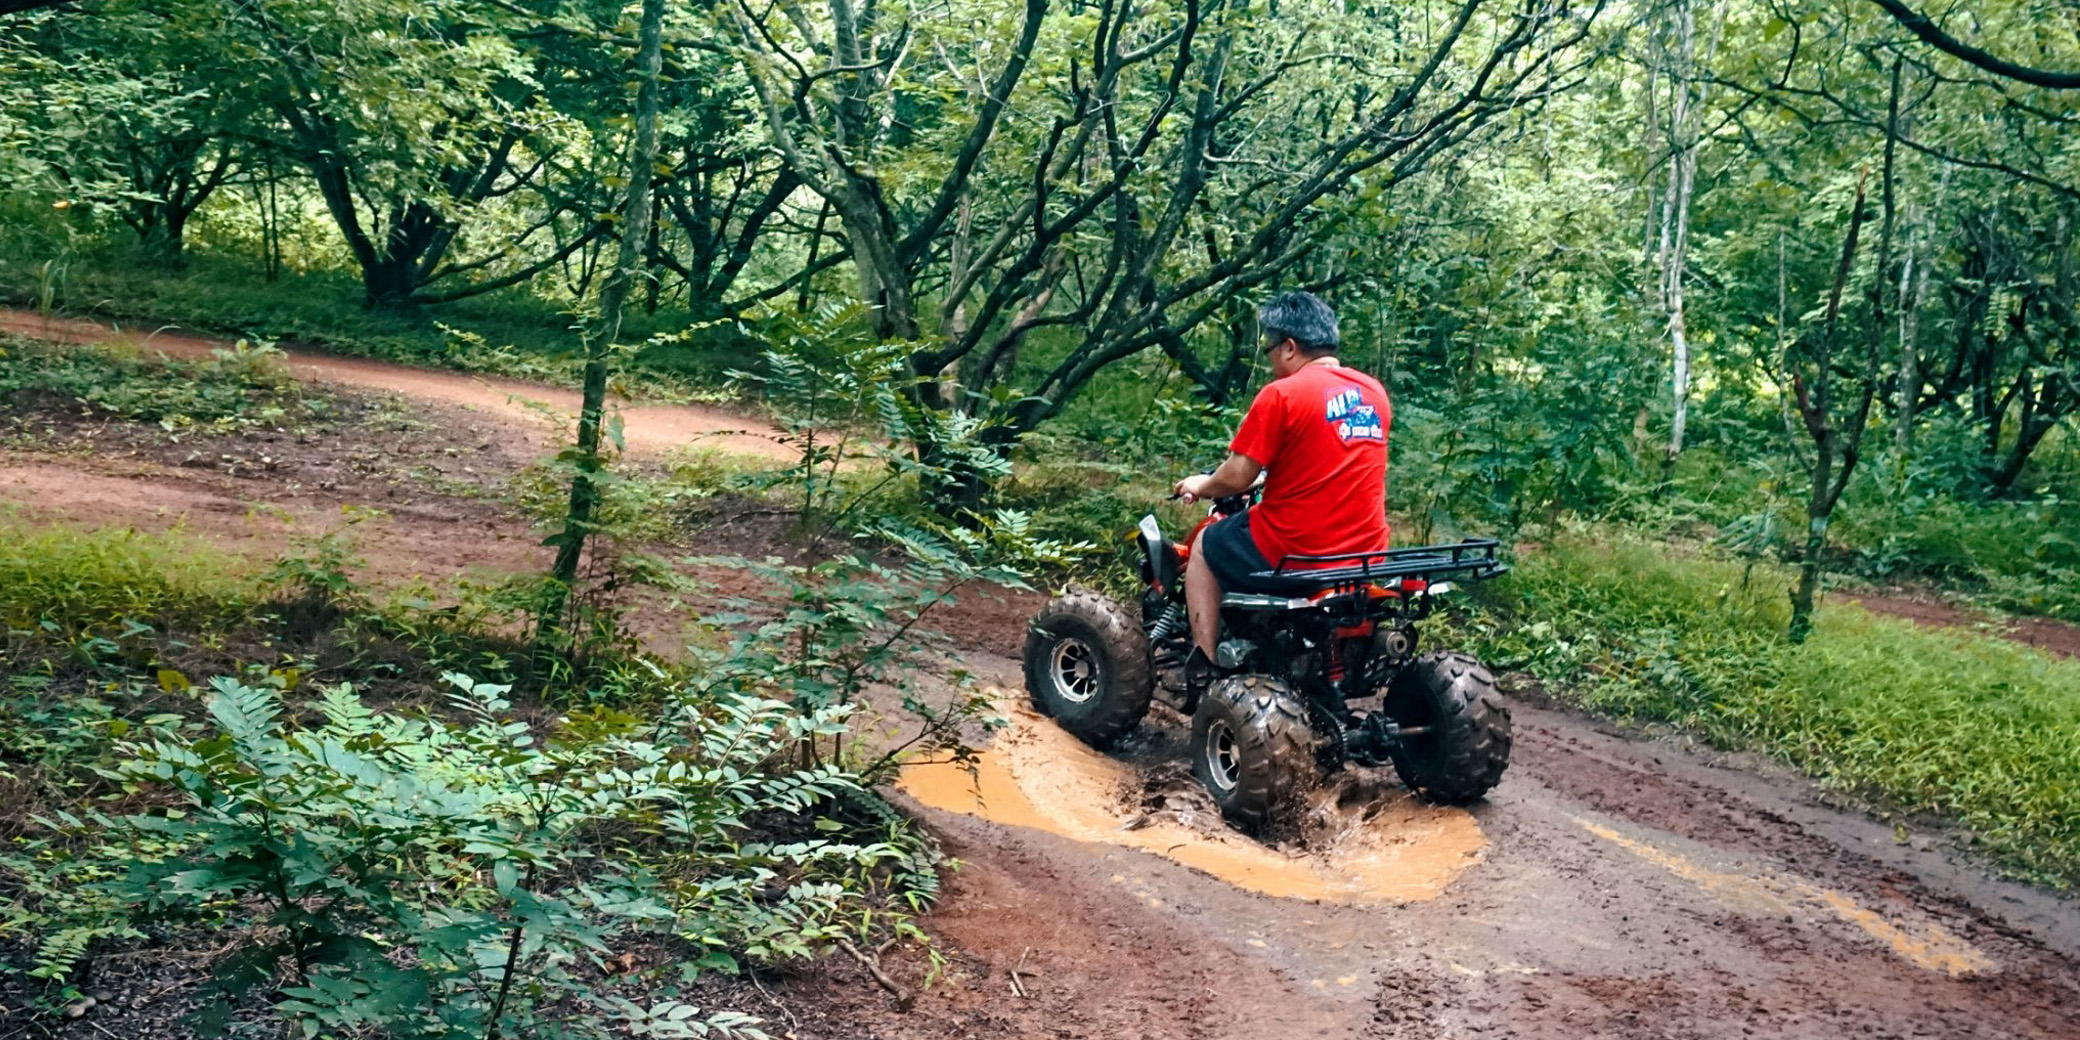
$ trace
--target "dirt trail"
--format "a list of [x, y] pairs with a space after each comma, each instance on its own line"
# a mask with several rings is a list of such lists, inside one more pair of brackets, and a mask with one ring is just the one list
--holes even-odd
[[259, 564], [295, 551], [321, 535], [352, 530], [351, 549], [364, 565], [356, 568], [357, 577], [383, 587], [398, 587], [417, 579], [442, 580], [459, 576], [491, 577], [539, 568], [543, 551], [523, 521], [477, 502], [449, 500], [391, 505], [368, 520], [350, 523], [341, 501], [260, 495], [237, 477], [140, 461], [22, 455], [0, 452], [0, 501], [40, 519], [62, 521], [85, 528], [118, 527], [152, 532], [181, 531]]
[[[316, 383], [381, 391], [468, 409], [496, 419], [539, 451], [560, 445], [581, 404], [575, 392], [538, 383], [334, 355], [306, 349], [287, 349], [287, 368], [299, 378]], [[794, 455], [779, 439], [780, 431], [762, 420], [716, 407], [696, 405], [650, 405], [621, 407], [624, 440], [631, 456], [655, 458], [686, 448], [710, 448], [731, 454], [776, 460], [790, 460]], [[200, 360], [235, 340], [187, 333], [167, 325], [148, 331], [74, 318], [50, 317], [22, 309], [0, 307], [0, 331], [63, 343], [122, 343], [174, 357]], [[2080, 656], [2080, 626], [2045, 618], [2016, 618], [2000, 624], [1944, 603], [1922, 598], [1875, 593], [1851, 593], [1868, 610], [1933, 626], [1978, 628], [2064, 657]]]
[[[1833, 808], [1811, 783], [1758, 762], [1626, 733], [1516, 700], [1517, 756], [1510, 776], [1472, 815], [1488, 844], [1481, 857], [1427, 900], [1344, 902], [1274, 898], [1177, 862], [1176, 849], [1131, 847], [1117, 835], [1064, 834], [1044, 821], [995, 822], [1003, 806], [923, 810], [965, 863], [933, 925], [955, 952], [948, 976], [908, 1013], [893, 1012], [841, 970], [792, 987], [841, 1006], [798, 1031], [801, 1038], [1003, 1036], [1198, 1038], [1209, 1037], [1811, 1038], [1888, 1037], [2080, 1038], [2080, 909], [2040, 890], [1994, 881], [1920, 837], [1901, 842], [1888, 825]], [[1116, 767], [1158, 772], [1185, 740], [1179, 719], [1160, 719]], [[1057, 799], [1094, 797], [1081, 784], [1051, 787]], [[1016, 683], [1016, 662], [996, 660], [997, 678]], [[1010, 995], [1012, 969], [1031, 998]], [[1090, 806], [1038, 810], [1080, 817]]]
[[1974, 629], [1987, 632], [2061, 657], [2080, 657], [2080, 626], [2050, 618], [2030, 617], [1993, 618], [1922, 595], [1850, 591], [1839, 594], [1839, 598], [1857, 603], [1872, 612], [1905, 619], [1926, 627]]
[[[524, 381], [333, 355], [304, 349], [287, 350], [286, 366], [297, 377], [306, 381], [390, 392], [420, 400], [456, 405], [501, 416], [543, 447], [559, 441], [564, 434], [550, 414], [573, 422], [581, 403], [577, 392]], [[766, 422], [718, 408], [688, 404], [621, 407], [624, 439], [631, 454], [654, 457], [689, 447], [707, 447], [734, 454], [776, 459], [793, 457], [787, 447], [776, 439], [779, 431]], [[175, 331], [171, 326], [146, 332], [71, 318], [51, 318], [19, 309], [0, 309], [0, 331], [46, 340], [70, 343], [121, 343], [179, 358], [202, 359], [235, 341]]]

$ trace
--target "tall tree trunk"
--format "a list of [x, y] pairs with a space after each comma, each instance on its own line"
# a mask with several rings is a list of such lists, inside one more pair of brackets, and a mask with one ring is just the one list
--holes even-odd
[[160, 219], [149, 225], [141, 236], [142, 249], [148, 263], [169, 271], [177, 271], [185, 266], [184, 241], [184, 228], [187, 214], [169, 209], [160, 214]]
[[1834, 342], [1843, 291], [1853, 266], [1864, 215], [1865, 191], [1860, 178], [1851, 218], [1823, 322], [1812, 357], [1814, 380], [1810, 387], [1801, 376], [1793, 375], [1793, 387], [1798, 410], [1815, 445], [1807, 510], [1808, 526], [1798, 581], [1793, 591], [1789, 639], [1801, 644], [1809, 634], [1817, 598], [1825, 546], [1832, 515], [1853, 462], [1847, 464], [1838, 478], [1836, 467], [1844, 461], [1843, 432], [1833, 416]]
[[[816, 222], [811, 236], [806, 267], [813, 268], [817, 261], [817, 256], [825, 235], [825, 230], [831, 211], [830, 203], [825, 199], [820, 205]], [[814, 278], [802, 278], [798, 291], [795, 308], [798, 313], [806, 313], [812, 298]]]
[[[647, 262], [644, 295], [644, 308], [646, 313], [654, 315], [660, 305], [661, 265], [652, 260]], [[646, 237], [645, 256], [653, 258], [659, 254], [660, 226], [660, 205], [654, 198], [650, 210], [650, 226]]]
[[1659, 110], [1659, 79], [1661, 67], [1665, 62], [1666, 45], [1659, 29], [1654, 33], [1653, 58], [1647, 64], [1643, 94], [1644, 154], [1642, 179], [1646, 194], [1641, 233], [1640, 262], [1643, 268], [1654, 262], [1657, 230], [1663, 222], [1664, 211], [1657, 196], [1653, 174], [1653, 156], [1664, 151], [1664, 138]]
[[1911, 228], [1902, 262], [1899, 285], [1898, 380], [1894, 434], [1894, 452], [1902, 476], [1912, 450], [1913, 432], [1922, 383], [1918, 354], [1919, 310], [1928, 281], [1928, 269], [1932, 264], [1932, 259], [1920, 257], [1920, 247], [1925, 231], [1919, 221], [1918, 209], [1910, 207], [1907, 222]]
[[1661, 297], [1671, 349], [1671, 428], [1662, 463], [1663, 481], [1668, 479], [1685, 443], [1691, 362], [1685, 315], [1685, 275], [1690, 209], [1698, 146], [1693, 107], [1693, 66], [1695, 59], [1695, 20], [1691, 0], [1676, 0], [1673, 12], [1677, 52], [1670, 72], [1671, 96], [1669, 119], [1669, 179], [1660, 240]]
[[916, 340], [920, 331], [909, 271], [905, 269], [892, 238], [880, 225], [877, 211], [854, 217], [842, 203], [838, 210], [846, 230], [859, 280], [860, 298], [872, 308], [872, 326], [877, 337], [884, 340]]
[[1798, 583], [1793, 593], [1789, 638], [1798, 644], [1810, 634], [1831, 518], [1856, 468], [1878, 384], [1886, 325], [1884, 303], [1896, 225], [1895, 179], [1902, 62], [1896, 57], [1892, 73], [1881, 182], [1883, 217], [1869, 302], [1866, 350], [1856, 388], [1856, 402], [1844, 417], [1836, 417], [1833, 401], [1836, 362], [1834, 347], [1842, 292], [1853, 267], [1865, 201], [1864, 181], [1860, 177], [1852, 217], [1813, 361], [1814, 390], [1810, 395], [1802, 379], [1793, 378], [1798, 404], [1816, 449], [1808, 507], [1808, 532]]
[[650, 195], [656, 164], [662, 24], [666, 0], [643, 0], [637, 62], [640, 79], [635, 115], [635, 141], [628, 167], [628, 193], [623, 207], [617, 263], [601, 288], [599, 321], [587, 334], [581, 410], [575, 449], [576, 469], [538, 633], [539, 647], [554, 647], [599, 499], [597, 475], [602, 468], [600, 441], [611, 348], [619, 333], [624, 309], [634, 281], [644, 275], [644, 253], [651, 215]]

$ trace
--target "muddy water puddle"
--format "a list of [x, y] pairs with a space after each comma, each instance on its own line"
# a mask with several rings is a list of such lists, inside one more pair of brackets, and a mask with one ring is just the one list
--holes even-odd
[[1086, 841], [1151, 852], [1250, 891], [1277, 897], [1344, 903], [1401, 903], [1431, 899], [1482, 857], [1487, 842], [1476, 821], [1463, 810], [1423, 805], [1397, 787], [1350, 776], [1318, 793], [1308, 814], [1302, 851], [1283, 851], [1260, 844], [1226, 827], [1213, 804], [1182, 769], [1172, 764], [1145, 774], [1129, 764], [1095, 752], [1042, 717], [1020, 708], [971, 770], [956, 763], [920, 763], [905, 768], [897, 787], [927, 806]]

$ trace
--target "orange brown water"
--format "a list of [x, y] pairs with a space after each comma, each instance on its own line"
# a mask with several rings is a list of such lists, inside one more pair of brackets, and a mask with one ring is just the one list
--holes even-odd
[[926, 806], [1048, 832], [1079, 841], [1116, 845], [1157, 854], [1250, 891], [1276, 897], [1345, 903], [1398, 903], [1431, 899], [1482, 856], [1487, 843], [1476, 821], [1463, 810], [1426, 806], [1400, 794], [1370, 805], [1361, 817], [1325, 808], [1339, 825], [1320, 852], [1293, 854], [1269, 848], [1223, 827], [1217, 819], [1193, 818], [1191, 813], [1145, 816], [1123, 806], [1121, 792], [1139, 789], [1140, 779], [1134, 768], [1091, 750], [1047, 720], [1020, 709], [971, 771], [955, 763], [920, 763], [905, 767], [897, 787]]

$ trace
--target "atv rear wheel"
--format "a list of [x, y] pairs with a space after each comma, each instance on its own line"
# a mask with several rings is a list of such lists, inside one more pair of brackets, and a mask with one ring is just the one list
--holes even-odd
[[1422, 655], [1399, 671], [1389, 685], [1383, 708], [1403, 729], [1423, 727], [1428, 731], [1407, 737], [1390, 753], [1397, 773], [1408, 787], [1429, 801], [1460, 805], [1477, 800], [1500, 781], [1507, 766], [1512, 743], [1511, 717], [1490, 673], [1477, 659], [1462, 653], [1431, 653]]
[[1028, 693], [1035, 708], [1092, 747], [1105, 749], [1134, 728], [1147, 711], [1153, 691], [1148, 644], [1140, 625], [1118, 604], [1106, 596], [1083, 590], [1073, 590], [1046, 605], [1031, 623], [1024, 651], [1024, 669]]
[[1296, 802], [1316, 776], [1315, 747], [1317, 738], [1310, 725], [1306, 703], [1283, 681], [1267, 675], [1253, 674], [1222, 679], [1212, 685], [1195, 709], [1189, 749], [1194, 773], [1230, 822], [1248, 831], [1260, 831], [1277, 816], [1279, 810]]

